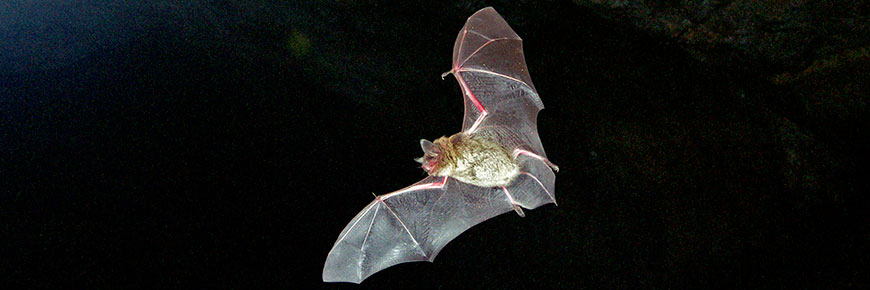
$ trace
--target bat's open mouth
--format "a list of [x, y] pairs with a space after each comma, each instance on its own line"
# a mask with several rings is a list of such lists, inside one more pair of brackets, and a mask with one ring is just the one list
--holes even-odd
[[423, 163], [421, 167], [426, 171], [426, 172], [431, 173], [433, 172], [437, 165], [436, 161], [433, 160], [428, 162]]
[[428, 173], [432, 174], [437, 166], [437, 157], [431, 156], [428, 154], [414, 160], [420, 163], [421, 163], [421, 168], [425, 170]]

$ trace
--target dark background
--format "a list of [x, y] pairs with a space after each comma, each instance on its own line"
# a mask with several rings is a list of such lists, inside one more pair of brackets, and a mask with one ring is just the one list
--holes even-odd
[[456, 81], [438, 77], [449, 68], [454, 38], [468, 16], [478, 9], [493, 5], [522, 38], [532, 78], [547, 108], [539, 116], [539, 130], [549, 158], [561, 167], [556, 184], [559, 205], [499, 216], [470, 229], [445, 248], [434, 263], [406, 263], [377, 273], [362, 283], [363, 287], [612, 288], [867, 288], [870, 235], [868, 160], [868, 8], [848, 1], [808, 4], [801, 1], [760, 2], [580, 1], [478, 1], [417, 3], [372, 1], [145, 1], [120, 4], [113, 1], [13, 1], [0, 5], [0, 231], [0, 275], [3, 285], [48, 288], [87, 287], [280, 288], [350, 286], [321, 283], [323, 261], [342, 228], [373, 197], [408, 185], [425, 176], [412, 159], [421, 155], [417, 140], [453, 134], [461, 128], [462, 100]]

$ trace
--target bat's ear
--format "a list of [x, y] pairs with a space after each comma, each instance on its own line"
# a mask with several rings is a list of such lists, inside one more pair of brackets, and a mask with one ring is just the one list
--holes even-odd
[[421, 163], [424, 170], [431, 175], [434, 171], [438, 164], [439, 157], [438, 156], [441, 150], [437, 145], [432, 142], [425, 139], [421, 139], [420, 142], [421, 147], [424, 152], [424, 156], [419, 158], [415, 159], [417, 162]]
[[437, 152], [435, 144], [430, 141], [425, 139], [421, 139], [420, 142], [421, 147], [424, 152], [425, 155], [437, 155]]

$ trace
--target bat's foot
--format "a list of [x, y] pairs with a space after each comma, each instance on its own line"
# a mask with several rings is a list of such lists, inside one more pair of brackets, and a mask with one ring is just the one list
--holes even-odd
[[558, 172], [559, 172], [559, 167], [555, 164], [546, 159], [544, 159], [545, 162], [553, 171]]
[[548, 160], [548, 159], [529, 151], [518, 148], [514, 150], [513, 155], [514, 159], [521, 155], [525, 155], [539, 160], [543, 162], [550, 167], [553, 171], [558, 172], [559, 172], [559, 167], [553, 163]]
[[525, 217], [525, 215], [522, 209], [519, 205], [516, 204], [512, 204], [513, 208], [517, 214], [521, 217]]

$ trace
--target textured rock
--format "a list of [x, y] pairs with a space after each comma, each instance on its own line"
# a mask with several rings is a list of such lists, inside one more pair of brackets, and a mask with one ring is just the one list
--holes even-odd
[[701, 60], [728, 66], [754, 70], [760, 68], [766, 72], [773, 73], [806, 68], [816, 60], [866, 47], [870, 38], [870, 23], [867, 16], [867, 3], [855, 4], [851, 1], [684, 1], [674, 5], [671, 1], [618, 1], [592, 0], [577, 2], [593, 9], [603, 17], [631, 24], [654, 33], [665, 34], [682, 43], [686, 49], [692, 52]]
[[[618, 1], [593, 0], [576, 2], [590, 8], [602, 17], [634, 26], [649, 33], [663, 35], [677, 43], [699, 61], [735, 73], [745, 79], [753, 79], [771, 88], [760, 96], [762, 105], [779, 119], [771, 127], [781, 158], [783, 183], [791, 189], [803, 192], [821, 192], [816, 198], [837, 199], [830, 183], [846, 172], [860, 169], [869, 158], [866, 149], [870, 144], [867, 85], [870, 78], [870, 27], [867, 2], [838, 1], [681, 1], [677, 4], [667, 1]], [[842, 160], [848, 164], [838, 164], [833, 160]]]

